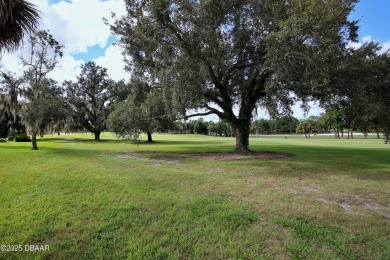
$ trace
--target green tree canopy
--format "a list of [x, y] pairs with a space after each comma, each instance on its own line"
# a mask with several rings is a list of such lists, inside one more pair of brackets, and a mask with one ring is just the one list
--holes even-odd
[[174, 99], [173, 108], [202, 109], [197, 115], [215, 114], [231, 125], [234, 130], [236, 139], [236, 151], [246, 153], [249, 149], [249, 135], [252, 113], [258, 105], [266, 106], [271, 114], [288, 113], [293, 102], [292, 93], [305, 101], [323, 96], [329, 87], [329, 70], [339, 58], [345, 47], [346, 40], [355, 40], [357, 27], [355, 22], [348, 21], [348, 16], [357, 0], [298, 0], [294, 1], [276, 0], [177, 1], [149, 0], [126, 1], [127, 15], [118, 19], [111, 29], [122, 38], [119, 43], [126, 55], [127, 69], [144, 77], [149, 83], [159, 85], [165, 92], [164, 97]]
[[109, 129], [111, 130], [119, 137], [128, 139], [135, 142], [139, 137], [141, 133], [147, 133], [148, 142], [153, 142], [152, 133], [159, 128], [164, 128], [168, 126], [172, 123], [172, 115], [166, 112], [164, 104], [161, 101], [161, 90], [157, 88], [153, 88], [149, 85], [139, 80], [133, 79], [130, 84], [131, 86], [131, 93], [126, 100], [115, 103], [113, 111], [110, 115], [109, 120]]
[[63, 82], [66, 89], [67, 101], [73, 113], [73, 119], [76, 125], [94, 134], [95, 140], [100, 140], [100, 134], [106, 127], [106, 122], [108, 115], [108, 102], [110, 98], [110, 93], [109, 91], [114, 83], [109, 77], [107, 73], [107, 69], [97, 65], [95, 62], [90, 61], [80, 66], [82, 70], [76, 82], [69, 81]]
[[1, 73], [5, 83], [5, 94], [0, 95], [1, 106], [15, 115], [20, 115], [24, 124], [25, 124], [32, 135], [32, 149], [37, 150], [38, 148], [36, 139], [38, 134], [42, 136], [50, 123], [59, 119], [62, 105], [61, 92], [56, 82], [48, 77], [49, 73], [58, 66], [59, 61], [62, 56], [62, 46], [53, 37], [48, 31], [40, 31], [30, 34], [26, 47], [28, 51], [20, 58], [24, 71], [22, 78], [18, 78], [10, 73], [4, 71]]
[[390, 54], [389, 52], [382, 53], [382, 46], [374, 41], [355, 49], [348, 49], [343, 53], [341, 62], [337, 63], [331, 73], [330, 83], [332, 89], [326, 97], [325, 95], [322, 104], [326, 111], [334, 115], [337, 122], [333, 122], [333, 128], [338, 129], [347, 128], [351, 134], [353, 129], [357, 128], [367, 133], [370, 124], [375, 124], [376, 128], [381, 127], [387, 136], [390, 123], [390, 109], [388, 101], [390, 97], [390, 74], [389, 70]]

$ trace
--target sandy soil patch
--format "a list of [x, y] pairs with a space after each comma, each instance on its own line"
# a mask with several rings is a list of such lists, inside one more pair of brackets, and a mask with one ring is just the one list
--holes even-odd
[[138, 155], [129, 153], [125, 153], [127, 154], [121, 154], [117, 156], [117, 158], [122, 159], [133, 159], [147, 161], [151, 161], [152, 166], [161, 166], [161, 163], [176, 164], [180, 163], [180, 161], [175, 159], [169, 158], [150, 158], [142, 157]]

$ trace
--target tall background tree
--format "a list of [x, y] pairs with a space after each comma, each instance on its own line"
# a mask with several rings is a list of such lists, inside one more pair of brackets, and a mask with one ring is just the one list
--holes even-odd
[[34, 32], [37, 27], [39, 20], [39, 12], [35, 6], [27, 1], [23, 0], [0, 0], [0, 52], [4, 50], [12, 50], [17, 48], [21, 44], [24, 37], [27, 34]]
[[324, 95], [322, 103], [327, 112], [326, 115], [333, 116], [333, 127], [338, 132], [337, 136], [343, 135], [343, 129], [348, 129], [348, 137], [353, 137], [353, 130], [361, 130], [366, 135], [371, 128], [376, 128], [377, 136], [381, 127], [386, 136], [390, 123], [389, 119], [390, 109], [388, 105], [390, 96], [389, 71], [390, 52], [386, 52], [382, 53], [382, 46], [374, 41], [355, 49], [349, 49], [340, 55], [341, 62], [336, 63], [329, 79], [331, 90], [328, 95]]
[[23, 77], [18, 77], [13, 73], [9, 71], [0, 71], [0, 75], [1, 79], [0, 84], [1, 84], [0, 91], [0, 117], [7, 115], [8, 116], [15, 120], [18, 112], [20, 108], [20, 104], [18, 102], [18, 97], [23, 94], [21, 90], [21, 86], [24, 81]]
[[328, 88], [329, 69], [338, 61], [339, 53], [345, 49], [346, 41], [355, 39], [357, 27], [355, 22], [348, 21], [348, 16], [355, 4], [356, 0], [335, 0], [329, 1], [315, 0], [279, 1], [271, 0], [183, 1], [166, 1], [160, 0], [148, 1], [125, 1], [128, 14], [120, 19], [111, 27], [113, 32], [121, 36], [120, 44], [126, 55], [127, 68], [147, 76], [149, 83], [158, 84], [165, 92], [165, 97], [173, 99], [176, 108], [181, 110], [199, 108], [204, 111], [195, 115], [215, 114], [232, 126], [236, 139], [236, 151], [244, 153], [249, 152], [249, 136], [252, 113], [259, 104], [267, 107], [271, 114], [288, 113], [293, 102], [292, 93], [305, 101], [323, 95]]
[[153, 142], [152, 133], [158, 129], [164, 129], [172, 122], [172, 118], [171, 114], [167, 113], [164, 104], [162, 101], [162, 90], [152, 86], [143, 81], [138, 78], [133, 78], [130, 84], [130, 92], [127, 99], [119, 102], [115, 104], [112, 112], [109, 117], [109, 129], [114, 132], [117, 136], [131, 140], [135, 142], [142, 132], [147, 135], [147, 142]]
[[377, 84], [373, 84], [372, 91], [369, 92], [367, 96], [372, 95], [372, 101], [371, 105], [373, 108], [374, 114], [373, 121], [377, 121], [374, 123], [382, 128], [385, 138], [385, 143], [390, 144], [390, 87], [390, 53], [388, 52], [381, 55], [377, 58], [379, 59], [374, 60], [372, 65], [375, 69], [378, 76], [377, 80]]
[[253, 122], [251, 128], [252, 128], [252, 132], [256, 134], [256, 136], [257, 138], [259, 133], [262, 134], [265, 132], [270, 132], [271, 130], [271, 128], [270, 121], [265, 119], [260, 119]]
[[56, 68], [62, 55], [62, 46], [53, 37], [48, 31], [39, 31], [31, 34], [28, 39], [26, 46], [27, 50], [25, 54], [20, 58], [24, 70], [22, 77], [18, 78], [11, 74], [3, 71], [1, 75], [3, 79], [5, 91], [1, 96], [3, 101], [3, 106], [8, 103], [7, 108], [14, 116], [19, 115], [32, 136], [32, 150], [38, 150], [37, 141], [37, 135], [43, 135], [51, 122], [58, 120], [62, 104], [61, 91], [56, 82], [48, 77], [48, 74]]
[[27, 48], [29, 52], [20, 58], [25, 69], [23, 76], [26, 82], [23, 87], [23, 94], [28, 101], [24, 108], [22, 115], [22, 121], [26, 124], [32, 135], [32, 150], [38, 150], [36, 139], [38, 134], [42, 136], [52, 120], [56, 120], [57, 115], [61, 110], [60, 91], [55, 81], [48, 78], [48, 74], [58, 66], [63, 55], [62, 50], [63, 46], [59, 44], [48, 31], [39, 31], [30, 35]]
[[309, 116], [307, 119], [303, 120], [300, 121], [297, 125], [296, 129], [298, 133], [302, 133], [304, 134], [306, 138], [310, 138], [310, 137], [314, 130], [318, 131], [318, 122], [319, 118], [316, 116]]
[[94, 140], [100, 140], [100, 134], [106, 127], [106, 122], [108, 115], [108, 102], [110, 99], [110, 91], [109, 91], [114, 83], [109, 77], [107, 73], [107, 69], [97, 65], [95, 62], [90, 61], [81, 66], [82, 70], [76, 82], [68, 81], [63, 83], [66, 90], [66, 99], [72, 110], [73, 121], [80, 127], [94, 134]]
[[216, 123], [212, 122], [209, 122], [207, 127], [208, 133], [209, 135], [222, 136], [222, 135], [226, 137], [229, 136], [231, 136], [231, 130], [229, 125], [222, 121], [220, 121]]
[[110, 115], [108, 121], [109, 129], [115, 133], [118, 137], [123, 138], [129, 140], [133, 142], [138, 141], [141, 134], [146, 133], [148, 138], [148, 142], [153, 142], [152, 137], [152, 129], [155, 123], [154, 119], [148, 117], [147, 107], [144, 105], [138, 105], [132, 96], [129, 96], [128, 99], [117, 104], [114, 110]]

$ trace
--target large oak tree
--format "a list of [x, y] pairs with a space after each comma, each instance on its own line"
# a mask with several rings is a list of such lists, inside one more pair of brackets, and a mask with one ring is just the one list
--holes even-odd
[[91, 61], [81, 65], [81, 72], [77, 78], [77, 82], [68, 81], [64, 82], [67, 97], [66, 98], [71, 109], [74, 123], [80, 127], [94, 134], [94, 140], [100, 140], [100, 134], [106, 127], [106, 122], [108, 115], [108, 102], [110, 99], [110, 91], [109, 91], [114, 83], [112, 79], [110, 79], [107, 73], [107, 69], [98, 65], [95, 62]]
[[357, 0], [227, 0], [223, 1], [157, 0], [126, 0], [127, 15], [120, 18], [111, 27], [114, 33], [122, 37], [119, 43], [126, 55], [127, 69], [144, 77], [149, 84], [154, 84], [166, 91], [165, 97], [172, 97], [178, 106], [188, 109], [200, 108], [201, 112], [196, 115], [216, 114], [233, 127], [236, 139], [236, 152], [249, 152], [249, 135], [252, 113], [258, 105], [263, 105], [273, 114], [279, 112], [288, 113], [295, 98], [301, 98], [305, 101], [320, 96], [329, 88], [328, 83], [329, 71], [339, 59], [347, 40], [355, 40], [357, 27], [355, 22], [348, 21], [348, 16]]

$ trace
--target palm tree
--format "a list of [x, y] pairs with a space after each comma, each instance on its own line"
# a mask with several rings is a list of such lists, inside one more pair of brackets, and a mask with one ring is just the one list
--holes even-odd
[[32, 32], [36, 29], [40, 17], [39, 12], [36, 8], [36, 6], [24, 0], [0, 0], [0, 52], [4, 50], [10, 51], [16, 49], [21, 43], [25, 34]]

